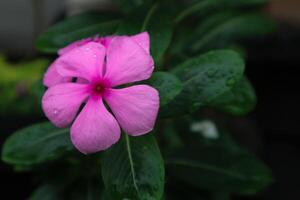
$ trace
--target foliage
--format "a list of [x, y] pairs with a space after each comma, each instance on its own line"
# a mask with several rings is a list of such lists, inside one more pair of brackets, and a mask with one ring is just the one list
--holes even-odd
[[18, 63], [17, 64], [8, 62], [4, 56], [0, 56], [0, 91], [1, 95], [0, 108], [0, 113], [7, 115], [11, 115], [17, 113], [22, 115], [33, 112], [38, 113], [40, 110], [38, 106], [40, 102], [38, 96], [38, 90], [42, 87], [40, 81], [42, 74], [46, 68], [48, 64], [48, 60], [43, 59], [39, 59], [31, 61], [26, 61]]
[[[255, 156], [236, 143], [230, 135], [230, 129], [223, 130], [223, 124], [218, 122], [208, 125], [203, 119], [207, 118], [203, 110], [207, 109], [219, 115], [245, 116], [254, 109], [256, 102], [255, 90], [245, 75], [245, 57], [231, 48], [235, 45], [243, 46], [243, 42], [254, 37], [263, 37], [275, 29], [274, 23], [256, 11], [266, 1], [262, 0], [206, 0], [196, 1], [146, 0], [112, 0], [118, 9], [112, 12], [98, 13], [86, 13], [68, 18], [56, 24], [40, 35], [36, 42], [37, 49], [44, 53], [55, 54], [57, 50], [75, 41], [83, 38], [116, 34], [132, 35], [147, 30], [151, 38], [151, 53], [155, 61], [155, 72], [148, 82], [160, 92], [160, 111], [156, 127], [151, 133], [140, 137], [133, 137], [123, 134], [119, 142], [106, 151], [87, 156], [78, 155], [70, 142], [68, 129], [59, 129], [47, 122], [29, 126], [12, 134], [5, 142], [2, 153], [2, 161], [14, 166], [16, 170], [37, 170], [41, 184], [31, 195], [31, 200], [46, 199], [52, 200], [63, 199], [111, 199], [154, 200], [167, 199], [172, 189], [165, 191], [166, 186], [172, 188], [172, 181], [180, 183], [182, 188], [187, 188], [189, 199], [229, 199], [231, 194], [247, 195], [256, 194], [272, 182], [271, 170]], [[32, 108], [33, 99], [39, 99], [44, 90], [39, 81], [47, 61], [39, 60], [30, 63], [10, 64], [0, 57], [0, 77], [2, 98], [0, 108], [2, 115], [4, 110], [18, 104], [17, 93], [13, 88], [24, 81], [31, 92], [30, 101], [24, 101], [21, 105], [29, 112], [40, 107], [36, 100]], [[202, 128], [195, 132], [191, 127], [195, 123]], [[173, 198], [180, 199], [186, 195], [182, 194]], [[29, 72], [32, 77], [25, 77]], [[40, 170], [43, 165], [46, 170]], [[191, 188], [197, 188], [196, 192]]]

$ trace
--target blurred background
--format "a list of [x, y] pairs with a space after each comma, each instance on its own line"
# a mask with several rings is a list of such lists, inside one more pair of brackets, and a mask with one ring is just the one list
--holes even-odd
[[[238, 130], [242, 127], [245, 131], [243, 136], [239, 131], [234, 135], [242, 145], [254, 152], [272, 169], [274, 176], [274, 183], [266, 190], [257, 196], [242, 199], [270, 199], [275, 200], [280, 199], [289, 200], [300, 199], [300, 193], [298, 180], [300, 180], [300, 133], [299, 122], [300, 108], [299, 104], [300, 100], [298, 79], [300, 64], [300, 0], [270, 0], [268, 4], [262, 8], [262, 12], [275, 20], [278, 25], [277, 31], [263, 38], [254, 38], [244, 44], [247, 50], [247, 69], [246, 73], [256, 89], [258, 101], [256, 109], [249, 116], [232, 120], [233, 126]], [[37, 53], [34, 48], [34, 41], [38, 34], [44, 31], [51, 25], [67, 16], [74, 15], [89, 10], [98, 10], [115, 9], [109, 0], [0, 0], [0, 7], [0, 127], [0, 147], [8, 135], [18, 129], [33, 122], [41, 121], [38, 101], [33, 101], [33, 97], [40, 95], [33, 88], [42, 87], [37, 84], [50, 61], [43, 56]], [[35, 183], [30, 173], [17, 173], [10, 167], [0, 162], [0, 184], [2, 199], [26, 199], [34, 188]]]

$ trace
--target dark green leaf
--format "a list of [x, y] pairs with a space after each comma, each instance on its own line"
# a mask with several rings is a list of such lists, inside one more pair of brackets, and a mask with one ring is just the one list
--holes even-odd
[[116, 29], [119, 24], [119, 20], [117, 16], [110, 14], [102, 13], [86, 13], [77, 16], [71, 17], [51, 27], [45, 32], [38, 37], [36, 44], [37, 49], [44, 52], [51, 53], [56, 53], [58, 49], [62, 48], [71, 43], [78, 40], [89, 37], [93, 37], [97, 35], [103, 36], [105, 35], [109, 35], [115, 32]]
[[[102, 188], [100, 183], [96, 181], [82, 180], [81, 179], [77, 180], [72, 183], [67, 183], [63, 182], [66, 180], [62, 179], [60, 179], [64, 176], [60, 177], [56, 182], [50, 181], [48, 182], [43, 184], [34, 191], [31, 195], [29, 199], [30, 200], [65, 200], [63, 199], [70, 200], [97, 200], [102, 199]], [[108, 200], [104, 198], [103, 198], [103, 200]]]
[[240, 55], [233, 51], [229, 50], [220, 50], [216, 51], [213, 51], [187, 61], [179, 65], [172, 72], [183, 82], [183, 90], [175, 99], [162, 109], [163, 116], [168, 116], [182, 114], [187, 114], [188, 112], [192, 112], [196, 110], [201, 106], [206, 105], [222, 94], [230, 90], [242, 78], [244, 70], [244, 63]]
[[59, 192], [59, 188], [54, 185], [50, 184], [43, 184], [34, 191], [29, 198], [29, 200], [62, 200], [61, 196]]
[[114, 3], [119, 6], [120, 9], [125, 12], [129, 12], [134, 9], [146, 3], [150, 3], [154, 1], [152, 0], [113, 0]]
[[231, 196], [229, 192], [218, 191], [214, 191], [212, 194], [212, 200], [231, 200], [231, 199], [230, 195]]
[[102, 163], [102, 174], [105, 187], [111, 198], [109, 199], [137, 199], [141, 200], [158, 199], [162, 197], [164, 189], [164, 163], [155, 139], [152, 134], [136, 137], [131, 137], [124, 134], [120, 141], [115, 145], [104, 153]]
[[49, 123], [39, 123], [20, 130], [10, 136], [5, 143], [3, 147], [2, 156], [2, 160], [7, 163], [15, 165], [25, 165], [25, 166], [37, 164], [47, 161], [53, 160], [63, 155], [67, 151], [69, 151], [73, 149], [69, 136], [69, 129], [59, 129], [55, 127]]
[[228, 147], [225, 145], [220, 145], [220, 141], [217, 141], [216, 144], [211, 143], [209, 144], [205, 144], [200, 142], [196, 145], [190, 145], [183, 149], [178, 149], [168, 160], [169, 168], [172, 175], [188, 183], [203, 189], [213, 190], [217, 190], [225, 192], [234, 192], [244, 194], [254, 194], [269, 185], [272, 180], [271, 172], [265, 165], [251, 154], [240, 148], [239, 149]]
[[180, 80], [175, 76], [172, 74], [165, 72], [157, 72], [153, 74], [150, 80], [150, 84], [154, 87], [159, 91], [160, 99], [160, 105], [161, 107], [164, 106], [174, 99], [181, 91], [182, 89], [182, 84]]
[[254, 37], [260, 37], [266, 35], [274, 30], [274, 22], [264, 16], [260, 14], [254, 13], [245, 13], [226, 12], [222, 12], [213, 15], [205, 20], [198, 26], [189, 43], [189, 47], [193, 51], [203, 51], [208, 49], [217, 48], [222, 48], [226, 47], [235, 41], [246, 39]]
[[196, 0], [196, 1], [181, 11], [178, 15], [175, 20], [176, 24], [180, 22], [190, 15], [195, 13], [203, 15], [207, 15], [209, 12], [214, 11], [216, 12], [217, 10], [224, 9], [239, 7], [257, 6], [262, 4], [266, 2], [266, 0], [204, 0], [200, 1]]
[[100, 186], [102, 185], [97, 182], [93, 181], [84, 181], [80, 180], [76, 182], [75, 183], [75, 184], [70, 185], [67, 190], [64, 191], [64, 199], [77, 200], [99, 200], [101, 199], [106, 200], [108, 199], [101, 198], [103, 194], [102, 193], [103, 188]]
[[248, 113], [253, 110], [256, 104], [256, 96], [255, 91], [251, 84], [247, 78], [243, 78], [232, 90], [227, 92], [222, 95], [221, 95], [210, 104], [213, 107], [230, 114], [238, 116], [247, 114]]
[[155, 61], [156, 65], [158, 65], [171, 42], [172, 36], [172, 25], [170, 17], [166, 13], [162, 11], [162, 8], [158, 4], [154, 4], [151, 8], [145, 7], [139, 8], [129, 15], [126, 19], [121, 22], [116, 34], [120, 34], [131, 35], [136, 34], [143, 31], [147, 31], [150, 35], [151, 45], [151, 53]]

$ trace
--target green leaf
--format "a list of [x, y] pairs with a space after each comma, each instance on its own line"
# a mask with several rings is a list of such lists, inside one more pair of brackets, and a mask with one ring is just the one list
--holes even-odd
[[119, 8], [123, 11], [127, 13], [142, 5], [148, 3], [146, 4], [153, 2], [153, 0], [113, 0], [114, 3], [119, 6]]
[[29, 198], [29, 200], [42, 200], [40, 199], [47, 200], [62, 200], [61, 196], [59, 192], [60, 189], [58, 188], [54, 185], [45, 183], [46, 184], [44, 184], [40, 186], [33, 192]]
[[[78, 179], [76, 180], [72, 183], [66, 183], [61, 178], [57, 180], [57, 182], [52, 181], [48, 181], [44, 183], [35, 190], [31, 195], [29, 199], [30, 200], [61, 200], [65, 199], [76, 200], [97, 200], [102, 199], [102, 189], [101, 184], [97, 181], [86, 180]], [[103, 200], [107, 200], [104, 197]]]
[[162, 109], [163, 116], [168, 116], [182, 114], [195, 111], [201, 106], [206, 105], [222, 94], [230, 90], [242, 78], [244, 71], [244, 64], [243, 60], [238, 53], [230, 50], [216, 50], [218, 51], [213, 51], [187, 61], [176, 67], [172, 72], [174, 74], [183, 82], [183, 90], [174, 100]]
[[153, 57], [156, 65], [158, 65], [171, 42], [172, 36], [172, 23], [170, 18], [167, 13], [163, 11], [162, 7], [158, 4], [154, 4], [150, 9], [146, 6], [140, 7], [129, 15], [128, 17], [121, 22], [116, 34], [125, 35], [131, 35], [139, 33], [143, 31], [147, 31], [150, 35], [151, 47], [151, 54]]
[[25, 166], [38, 164], [56, 159], [61, 156], [67, 151], [69, 151], [73, 149], [69, 136], [69, 129], [60, 129], [47, 122], [43, 123], [36, 124], [20, 130], [10, 136], [6, 141], [3, 147], [2, 156], [2, 160], [7, 163], [14, 165], [25, 165]]
[[165, 72], [155, 72], [152, 76], [150, 80], [150, 85], [151, 85], [156, 88], [159, 92], [160, 100], [160, 107], [164, 106], [174, 99], [181, 91], [182, 89], [182, 84], [180, 80], [175, 76], [172, 74]]
[[105, 187], [111, 198], [109, 199], [141, 199], [139, 200], [159, 199], [162, 197], [164, 189], [164, 163], [155, 139], [152, 134], [136, 137], [131, 137], [125, 134], [124, 134], [120, 141], [115, 145], [104, 153], [102, 161], [102, 174]]
[[232, 90], [227, 92], [222, 95], [221, 95], [210, 104], [213, 107], [227, 113], [238, 116], [245, 115], [247, 114], [255, 108], [256, 102], [256, 96], [255, 91], [251, 84], [247, 78], [243, 78]]
[[242, 13], [230, 12], [226, 11], [226, 12], [217, 13], [203, 21], [197, 28], [190, 41], [188, 47], [193, 52], [199, 51], [203, 51], [208, 49], [217, 48], [223, 48], [228, 46], [233, 42], [254, 37], [261, 37], [275, 30], [275, 26], [273, 21], [262, 15], [257, 13]]
[[206, 0], [198, 1], [196, 0], [196, 1], [181, 11], [178, 15], [175, 20], [175, 24], [180, 22], [189, 16], [195, 13], [199, 14], [199, 13], [203, 16], [208, 14], [208, 13], [212, 11], [216, 11], [222, 9], [226, 9], [240, 7], [248, 7], [257, 6], [262, 4], [266, 2], [266, 0]]
[[64, 191], [65, 195], [64, 196], [65, 198], [63, 199], [78, 200], [98, 200], [102, 199], [105, 200], [107, 199], [101, 198], [103, 194], [102, 193], [102, 189], [101, 184], [95, 181], [90, 181], [78, 180], [78, 182], [74, 184], [70, 185], [66, 191]]
[[272, 176], [269, 168], [266, 166], [253, 155], [240, 148], [239, 149], [228, 147], [225, 145], [220, 145], [220, 140], [215, 143], [205, 144], [200, 142], [196, 145], [189, 145], [185, 148], [179, 149], [167, 159], [168, 168], [173, 176], [188, 183], [203, 189], [216, 191], [217, 190], [225, 192], [233, 192], [243, 194], [255, 194], [272, 182]]
[[77, 16], [71, 17], [51, 27], [45, 32], [40, 35], [36, 41], [36, 45], [37, 49], [43, 52], [50, 53], [56, 53], [58, 49], [59, 49], [73, 42], [84, 38], [91, 37], [98, 35], [102, 36], [109, 35], [115, 32], [116, 29], [119, 24], [119, 17], [113, 14], [101, 13], [86, 13]]

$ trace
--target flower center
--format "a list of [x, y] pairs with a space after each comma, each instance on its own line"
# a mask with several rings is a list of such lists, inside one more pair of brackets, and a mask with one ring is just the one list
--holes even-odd
[[97, 94], [100, 94], [104, 92], [105, 88], [105, 86], [101, 83], [98, 83], [94, 84], [93, 88], [93, 92]]

